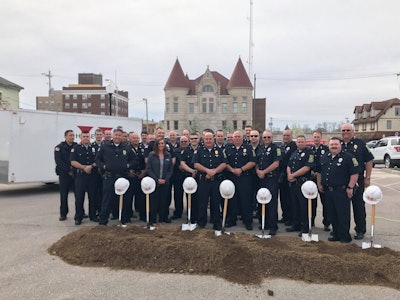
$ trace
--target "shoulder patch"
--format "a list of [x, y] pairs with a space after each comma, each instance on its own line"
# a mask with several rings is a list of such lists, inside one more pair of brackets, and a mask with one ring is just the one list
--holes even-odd
[[70, 152], [72, 153], [76, 151], [75, 150], [73, 147]]
[[58, 152], [60, 151], [60, 148], [59, 147], [55, 147], [55, 151]]

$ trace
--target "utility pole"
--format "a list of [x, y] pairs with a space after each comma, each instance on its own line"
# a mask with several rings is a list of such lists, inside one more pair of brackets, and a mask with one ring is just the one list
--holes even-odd
[[146, 104], [146, 130], [148, 133], [148, 121], [149, 123], [148, 118], [148, 103], [147, 98], [143, 98], [143, 102], [144, 100]]
[[48, 91], [49, 97], [50, 98], [51, 96], [52, 89], [51, 82], [51, 78], [55, 75], [52, 75], [50, 70], [49, 69], [48, 73], [42, 73], [43, 76], [48, 77], [49, 93]]

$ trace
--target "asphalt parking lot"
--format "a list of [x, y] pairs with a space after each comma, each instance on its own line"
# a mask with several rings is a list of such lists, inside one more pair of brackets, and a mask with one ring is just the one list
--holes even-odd
[[[264, 281], [261, 286], [244, 286], [228, 282], [222, 279], [209, 276], [147, 273], [132, 271], [82, 267], [69, 265], [47, 253], [48, 247], [63, 236], [79, 228], [74, 225], [73, 217], [74, 207], [72, 193], [69, 198], [70, 213], [66, 222], [58, 222], [58, 213], [59, 203], [57, 186], [48, 186], [40, 184], [29, 184], [18, 186], [8, 186], [0, 185], [0, 299], [111, 299], [115, 298], [136, 299], [221, 299], [225, 298], [236, 299], [260, 299], [269, 298], [268, 289], [274, 292], [273, 299], [330, 299], [334, 298], [351, 299], [400, 299], [400, 291], [376, 286], [351, 286], [328, 284], [321, 285], [283, 279], [272, 279]], [[382, 202], [378, 204], [376, 209], [375, 242], [387, 247], [400, 251], [400, 172], [374, 168], [371, 182], [381, 187], [384, 195]], [[320, 240], [326, 241], [329, 234], [323, 231], [320, 216], [316, 223], [315, 233], [319, 235]], [[229, 231], [244, 231], [244, 227], [239, 224]], [[367, 224], [370, 226], [370, 206], [367, 206]], [[281, 228], [277, 235], [292, 235]], [[176, 220], [169, 226], [180, 226], [182, 220]], [[85, 220], [82, 226], [96, 225]], [[369, 226], [367, 235], [364, 241], [368, 241], [370, 230]], [[321, 216], [321, 205], [318, 205], [318, 215]], [[134, 224], [143, 224], [134, 220]], [[251, 234], [259, 233], [255, 229]], [[357, 241], [358, 246], [362, 243]]]

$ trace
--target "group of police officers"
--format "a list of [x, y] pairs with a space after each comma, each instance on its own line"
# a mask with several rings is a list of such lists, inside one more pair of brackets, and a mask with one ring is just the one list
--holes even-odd
[[[266, 207], [266, 227], [271, 235], [276, 235], [279, 223], [285, 224], [287, 232], [299, 232], [299, 236], [309, 231], [308, 222], [307, 200], [302, 193], [301, 185], [311, 179], [317, 184], [322, 205], [324, 231], [331, 231], [330, 241], [350, 242], [352, 238], [350, 234], [351, 206], [353, 207], [355, 227], [355, 239], [363, 239], [366, 231], [366, 218], [364, 202], [362, 196], [364, 190], [370, 183], [373, 156], [364, 142], [354, 136], [354, 127], [350, 124], [343, 124], [341, 138], [332, 137], [326, 146], [321, 142], [322, 134], [319, 130], [313, 131], [313, 145], [308, 147], [305, 135], [298, 135], [294, 141], [290, 129], [283, 132], [281, 145], [274, 143], [272, 131], [259, 132], [246, 125], [244, 136], [240, 130], [226, 136], [222, 130], [213, 131], [207, 129], [201, 133], [184, 130], [179, 140], [176, 132], [171, 131], [166, 139], [164, 128], [157, 128], [154, 138], [144, 131], [140, 135], [135, 132], [125, 133], [121, 127], [103, 132], [98, 128], [95, 132], [95, 141], [90, 143], [90, 132], [82, 132], [80, 144], [74, 142], [75, 133], [71, 130], [65, 131], [65, 140], [55, 147], [56, 172], [59, 176], [60, 194], [60, 221], [65, 221], [68, 213], [68, 192], [74, 185], [75, 201], [75, 224], [80, 225], [85, 217], [102, 225], [107, 225], [109, 218], [116, 219], [118, 215], [118, 200], [114, 190], [114, 183], [120, 176], [130, 180], [130, 187], [123, 197], [122, 223], [127, 223], [137, 216], [142, 222], [146, 220], [145, 196], [141, 189], [141, 179], [151, 175], [156, 182], [164, 185], [161, 193], [150, 194], [151, 203], [163, 203], [169, 207], [173, 198], [175, 210], [170, 218], [160, 211], [151, 211], [151, 223], [161, 222], [169, 223], [173, 220], [182, 218], [184, 193], [182, 186], [184, 179], [189, 176], [195, 178], [198, 184], [197, 192], [192, 195], [192, 222], [203, 228], [210, 222], [215, 230], [221, 230], [221, 213], [224, 201], [219, 192], [219, 185], [226, 178], [235, 184], [235, 195], [229, 200], [225, 227], [235, 226], [240, 218], [247, 230], [253, 230], [253, 218], [260, 218], [261, 211], [255, 196], [259, 188], [267, 188], [273, 197]], [[172, 160], [173, 169], [164, 172], [162, 182], [158, 181], [162, 175], [147, 171], [147, 160], [150, 154], [162, 168], [165, 164], [164, 155], [158, 156], [160, 141]], [[315, 226], [317, 199], [313, 199], [312, 226]], [[88, 215], [84, 212], [85, 192], [89, 196]], [[278, 198], [282, 209], [281, 219], [278, 218]], [[151, 210], [158, 210], [159, 205], [150, 205]]]

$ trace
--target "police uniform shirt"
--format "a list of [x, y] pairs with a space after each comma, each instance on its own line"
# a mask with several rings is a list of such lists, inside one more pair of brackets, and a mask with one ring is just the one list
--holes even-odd
[[198, 163], [205, 167], [206, 168], [210, 169], [214, 169], [218, 167], [221, 163], [227, 163], [226, 158], [223, 151], [214, 146], [213, 147], [212, 149], [208, 149], [205, 147], [199, 147], [196, 149], [198, 150], [193, 152], [193, 158], [192, 162], [193, 164]]
[[137, 163], [130, 147], [122, 143], [117, 146], [113, 141], [103, 144], [98, 153], [95, 160], [98, 167], [102, 170], [121, 175], [125, 172], [130, 168], [135, 170], [139, 167], [135, 164]]
[[190, 145], [185, 149], [180, 151], [180, 160], [185, 162], [190, 168], [194, 169], [193, 157], [199, 148], [198, 146], [197, 149], [193, 149]]
[[292, 173], [293, 173], [305, 166], [306, 166], [310, 167], [310, 171], [300, 177], [305, 177], [310, 178], [311, 174], [311, 169], [313, 169], [315, 164], [313, 151], [309, 148], [305, 148], [304, 150], [300, 150], [298, 149], [294, 152], [292, 154], [289, 161], [288, 166], [290, 169]]
[[341, 139], [342, 151], [348, 152], [353, 155], [357, 160], [359, 164], [360, 168], [360, 170], [359, 174], [363, 174], [365, 169], [365, 163], [369, 161], [373, 160], [374, 157], [370, 151], [370, 150], [366, 145], [366, 144], [363, 140], [353, 137], [347, 144], [342, 140]]
[[280, 170], [286, 173], [286, 168], [288, 165], [289, 160], [293, 152], [296, 151], [297, 147], [296, 143], [293, 141], [292, 141], [287, 145], [282, 144], [280, 148], [281, 148], [281, 156], [282, 154], [281, 161], [279, 167]]
[[354, 156], [347, 152], [342, 151], [334, 157], [333, 157], [331, 153], [329, 152], [321, 156], [320, 160], [320, 164], [318, 167], [319, 171], [321, 174], [321, 184], [325, 187], [334, 187], [347, 186], [351, 175], [359, 173], [360, 167], [357, 160]]
[[74, 142], [70, 145], [64, 141], [54, 147], [56, 148], [54, 150], [54, 154], [56, 165], [56, 171], [57, 175], [63, 174], [67, 174], [71, 171], [70, 156], [71, 149], [77, 144]]
[[[90, 144], [86, 146], [82, 144], [76, 144], [72, 149], [70, 155], [70, 161], [76, 161], [81, 164], [84, 165], [91, 165], [94, 163], [95, 159], [97, 153], [95, 147], [94, 147]], [[82, 170], [77, 170], [80, 171]]]
[[228, 164], [233, 168], [240, 168], [247, 164], [249, 162], [256, 162], [256, 155], [251, 145], [242, 144], [238, 149], [234, 144], [231, 144], [226, 146], [225, 150], [225, 156], [226, 154]]
[[140, 143], [136, 149], [132, 144], [129, 143], [129, 147], [130, 147], [133, 154], [137, 163], [137, 169], [134, 169], [135, 173], [138, 174], [143, 170], [145, 169], [144, 154], [144, 149], [140, 147]]
[[276, 161], [280, 161], [282, 156], [281, 155], [281, 149], [276, 145], [272, 143], [270, 145], [266, 146], [267, 145], [259, 146], [256, 153], [257, 159], [257, 163], [259, 170], [263, 170], [267, 168], [273, 163]]
[[317, 147], [314, 146], [316, 145], [311, 146], [311, 150], [314, 152], [315, 166], [316, 168], [319, 165], [321, 156], [325, 154], [325, 153], [329, 153], [329, 149], [328, 146], [321, 144]]
[[95, 148], [96, 152], [98, 152], [102, 144], [103, 143], [97, 144], [96, 142], [92, 142], [94, 143], [91, 143], [91, 146]]

